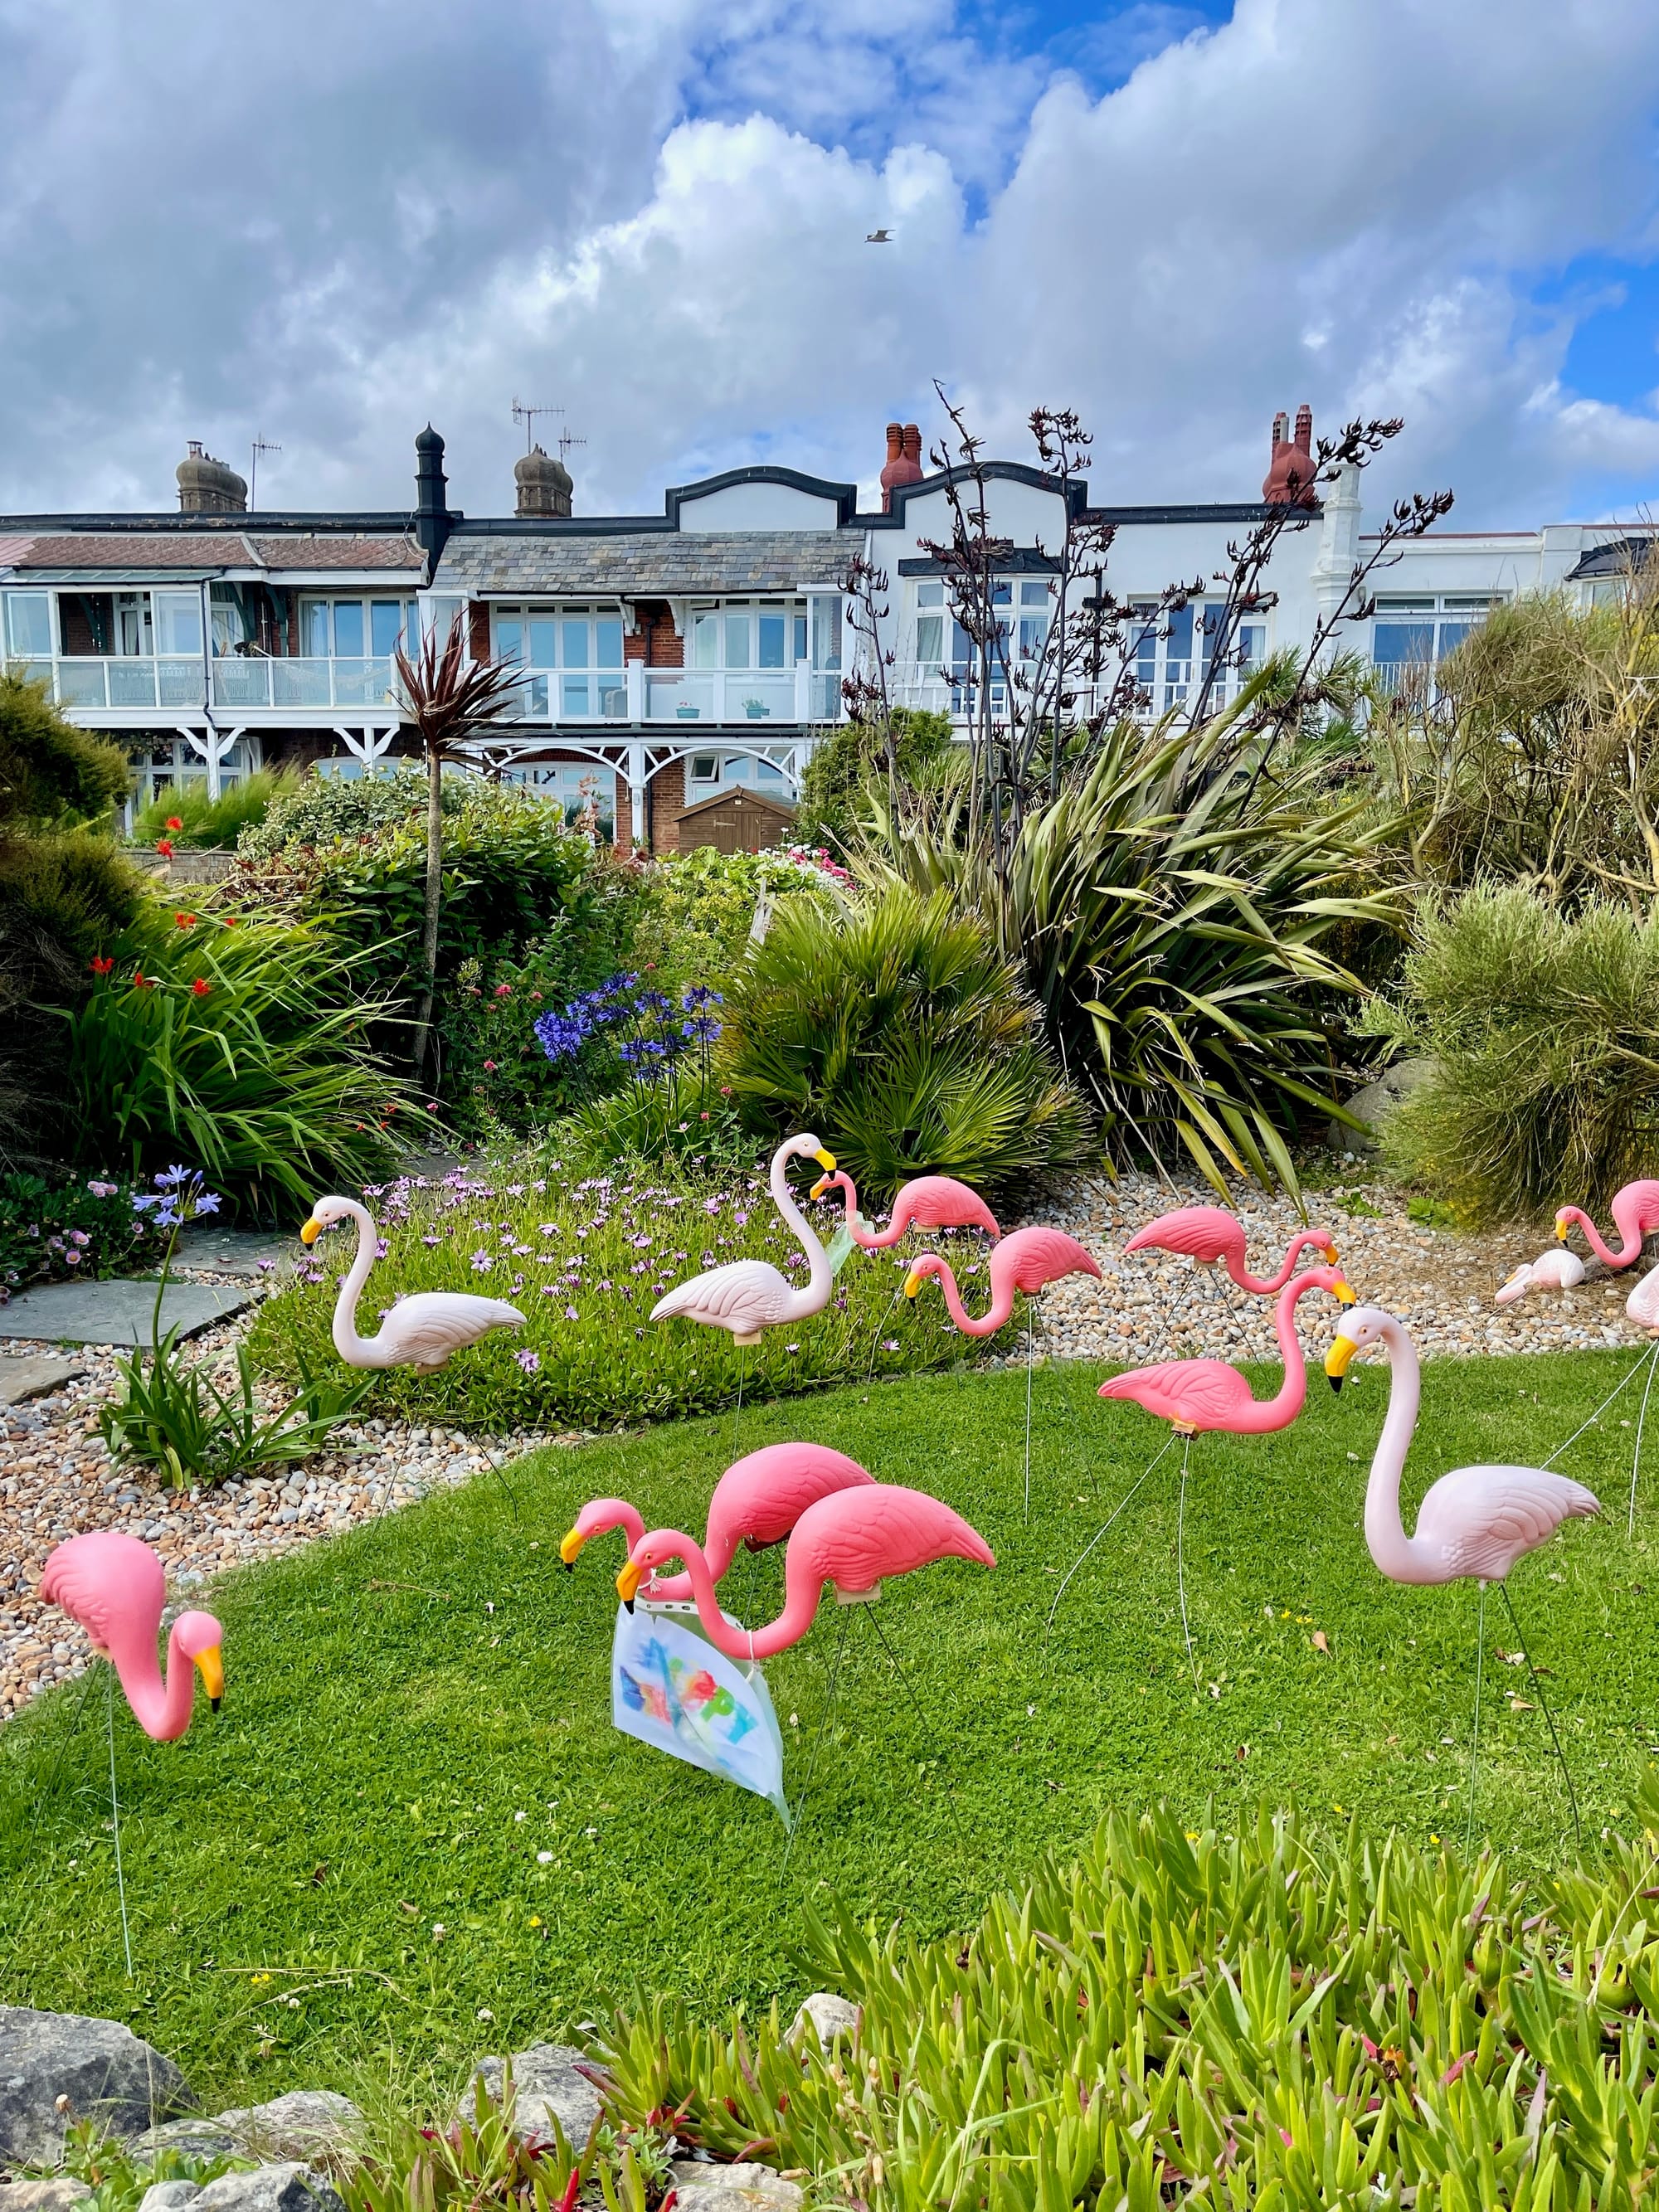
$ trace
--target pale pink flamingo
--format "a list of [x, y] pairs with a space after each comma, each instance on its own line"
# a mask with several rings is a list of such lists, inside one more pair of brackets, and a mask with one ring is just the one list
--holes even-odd
[[835, 1189], [844, 1195], [846, 1227], [853, 1240], [865, 1250], [890, 1249], [912, 1228], [973, 1227], [985, 1231], [994, 1240], [1002, 1235], [997, 1221], [984, 1200], [971, 1188], [951, 1176], [927, 1176], [905, 1182], [894, 1198], [887, 1229], [872, 1231], [858, 1212], [856, 1188], [850, 1176], [840, 1171], [820, 1177], [810, 1194], [816, 1200]]
[[[874, 1478], [848, 1455], [815, 1443], [792, 1440], [763, 1447], [738, 1459], [720, 1476], [711, 1496], [702, 1552], [713, 1582], [723, 1579], [740, 1547], [757, 1553], [784, 1540], [810, 1505], [836, 1492], [873, 1484]], [[641, 1516], [631, 1504], [615, 1498], [599, 1498], [586, 1504], [560, 1547], [561, 1557], [568, 1570], [588, 1540], [614, 1528], [623, 1528], [630, 1553], [645, 1534]], [[642, 1588], [646, 1597], [669, 1602], [691, 1599], [694, 1591], [689, 1575], [653, 1579]]]
[[789, 1138], [774, 1152], [769, 1181], [773, 1197], [784, 1220], [799, 1241], [811, 1265], [807, 1284], [797, 1289], [775, 1266], [759, 1259], [744, 1259], [702, 1273], [670, 1290], [652, 1309], [652, 1321], [684, 1317], [729, 1331], [739, 1346], [759, 1343], [766, 1329], [812, 1317], [827, 1305], [834, 1279], [827, 1255], [794, 1200], [787, 1179], [787, 1163], [794, 1157], [811, 1157], [833, 1173], [836, 1162], [815, 1135], [802, 1133]]
[[1495, 1303], [1501, 1306], [1515, 1302], [1534, 1288], [1551, 1287], [1565, 1291], [1577, 1287], [1585, 1279], [1585, 1267], [1579, 1256], [1561, 1245], [1547, 1250], [1533, 1261], [1519, 1265], [1495, 1294]]
[[722, 1615], [708, 1564], [694, 1539], [671, 1528], [648, 1532], [635, 1545], [617, 1581], [618, 1595], [630, 1607], [648, 1572], [673, 1558], [684, 1561], [702, 1629], [717, 1649], [738, 1662], [763, 1659], [792, 1646], [805, 1635], [816, 1618], [824, 1583], [833, 1583], [842, 1603], [875, 1598], [882, 1578], [908, 1573], [946, 1557], [958, 1557], [994, 1568], [995, 1558], [979, 1534], [950, 1508], [926, 1493], [898, 1486], [869, 1484], [836, 1492], [805, 1509], [789, 1537], [785, 1557], [786, 1603], [781, 1616], [755, 1632], [734, 1627]]
[[1304, 1250], [1318, 1249], [1330, 1266], [1336, 1266], [1339, 1255], [1331, 1232], [1321, 1227], [1298, 1233], [1292, 1240], [1275, 1275], [1259, 1279], [1248, 1269], [1246, 1237], [1243, 1224], [1227, 1210], [1213, 1204], [1183, 1207], [1158, 1218], [1138, 1231], [1124, 1247], [1127, 1254], [1153, 1248], [1194, 1257], [1205, 1265], [1224, 1262], [1231, 1279], [1240, 1287], [1258, 1296], [1279, 1293], [1290, 1280]]
[[45, 1562], [40, 1585], [41, 1598], [67, 1613], [87, 1632], [94, 1652], [110, 1660], [140, 1728], [155, 1741], [169, 1741], [182, 1736], [190, 1723], [198, 1670], [212, 1707], [217, 1711], [223, 1692], [221, 1624], [206, 1612], [185, 1611], [174, 1622], [168, 1635], [166, 1678], [157, 1660], [156, 1639], [165, 1602], [165, 1574], [161, 1559], [147, 1544], [121, 1531], [94, 1531], [75, 1536], [57, 1547]]
[[[1463, 1578], [1477, 1580], [1481, 1593], [1480, 1632], [1483, 1644], [1485, 1595], [1488, 1582], [1497, 1582], [1508, 1607], [1566, 1778], [1577, 1832], [1577, 1813], [1571, 1778], [1508, 1591], [1506, 1577], [1519, 1559], [1551, 1540], [1566, 1519], [1600, 1515], [1600, 1502], [1586, 1486], [1547, 1469], [1510, 1465], [1480, 1465], [1456, 1468], [1436, 1480], [1421, 1500], [1414, 1534], [1406, 1536], [1400, 1512], [1400, 1485], [1419, 1411], [1421, 1375], [1413, 1345], [1401, 1322], [1380, 1309], [1364, 1306], [1346, 1316], [1325, 1358], [1325, 1370], [1334, 1389], [1340, 1389], [1354, 1358], [1381, 1343], [1391, 1368], [1389, 1408], [1370, 1470], [1364, 1510], [1364, 1535], [1372, 1560], [1385, 1577], [1405, 1585], [1440, 1584]], [[1475, 1725], [1477, 1743], [1482, 1653], [1478, 1651]], [[1470, 1818], [1473, 1821], [1474, 1772], [1472, 1752]]]
[[1617, 1252], [1607, 1246], [1588, 1214], [1576, 1206], [1559, 1208], [1554, 1218], [1558, 1238], [1564, 1242], [1572, 1224], [1579, 1224], [1595, 1256], [1609, 1269], [1620, 1270], [1634, 1263], [1641, 1255], [1644, 1239], [1650, 1231], [1659, 1228], [1659, 1180], [1636, 1180], [1622, 1187], [1611, 1200], [1610, 1212], [1622, 1241]]
[[1004, 1326], [1012, 1316], [1016, 1290], [1031, 1295], [1070, 1273], [1079, 1273], [1098, 1279], [1102, 1271], [1085, 1247], [1063, 1231], [1036, 1225], [1015, 1231], [990, 1249], [986, 1259], [992, 1287], [991, 1304], [978, 1319], [964, 1311], [952, 1271], [945, 1260], [933, 1253], [919, 1255], [909, 1266], [903, 1286], [905, 1295], [914, 1299], [928, 1277], [937, 1276], [953, 1322], [961, 1331], [975, 1337], [990, 1336]]
[[326, 1229], [347, 1218], [356, 1223], [359, 1246], [351, 1267], [341, 1282], [332, 1322], [332, 1338], [340, 1359], [355, 1368], [374, 1370], [409, 1364], [422, 1376], [441, 1369], [454, 1352], [471, 1346], [496, 1328], [523, 1327], [526, 1316], [510, 1304], [467, 1292], [419, 1292], [398, 1300], [385, 1316], [377, 1335], [365, 1340], [356, 1331], [356, 1309], [376, 1256], [378, 1240], [375, 1225], [367, 1208], [354, 1200], [336, 1195], [318, 1200], [300, 1233], [302, 1242], [312, 1246]]
[[1279, 1390], [1270, 1400], [1256, 1400], [1247, 1378], [1232, 1365], [1212, 1358], [1162, 1362], [1121, 1375], [1099, 1386], [1099, 1396], [1136, 1402], [1155, 1417], [1169, 1420], [1175, 1433], [1185, 1436], [1218, 1431], [1239, 1434], [1266, 1434], [1286, 1428], [1304, 1408], [1308, 1375], [1293, 1315], [1296, 1304], [1313, 1290], [1327, 1291], [1345, 1304], [1354, 1304], [1356, 1296], [1340, 1272], [1329, 1267], [1312, 1268], [1288, 1281], [1279, 1294], [1274, 1309], [1275, 1329], [1285, 1370]]

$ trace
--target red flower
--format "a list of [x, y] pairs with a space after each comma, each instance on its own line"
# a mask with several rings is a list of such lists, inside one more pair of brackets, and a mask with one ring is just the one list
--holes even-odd
[[494, 995], [498, 1000], [512, 996], [512, 987], [506, 983], [501, 983], [495, 988]]
[[112, 957], [99, 956], [93, 958], [89, 963], [91, 970], [94, 974], [100, 976], [110, 973], [112, 969], [114, 963]]
[[153, 987], [155, 979], [147, 978], [140, 969], [135, 971], [133, 981], [135, 987], [141, 988], [149, 988]]
[[198, 978], [191, 983], [192, 994], [199, 997], [208, 995], [211, 987], [209, 982], [203, 979]]
[[175, 815], [167, 817], [165, 826], [169, 832], [181, 831], [184, 826], [182, 818]]
[[170, 859], [173, 853], [173, 848], [170, 840], [165, 838], [155, 841], [155, 849], [159, 854]]
[[228, 928], [233, 928], [239, 926], [239, 917], [232, 916], [222, 917], [222, 927]]
[[492, 1060], [485, 1060], [483, 1064], [484, 1072], [489, 1073], [495, 1072], [497, 1064]]
[[175, 926], [181, 929], [190, 928], [196, 926], [198, 917], [192, 913], [175, 912]]

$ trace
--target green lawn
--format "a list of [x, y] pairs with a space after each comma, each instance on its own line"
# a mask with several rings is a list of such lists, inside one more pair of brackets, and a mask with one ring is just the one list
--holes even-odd
[[[1315, 1376], [1303, 1421], [1278, 1438], [1196, 1444], [1187, 1510], [1188, 1593], [1201, 1681], [1188, 1674], [1175, 1590], [1176, 1453], [1073, 1583], [1051, 1640], [1043, 1624], [1060, 1577], [1162, 1439], [1145, 1414], [1094, 1396], [1098, 1371], [1079, 1366], [1037, 1373], [1031, 1522], [1019, 1510], [1024, 1375], [960, 1372], [750, 1410], [742, 1448], [800, 1433], [851, 1451], [878, 1476], [933, 1489], [976, 1522], [1000, 1556], [994, 1576], [954, 1561], [887, 1586], [881, 1621], [918, 1683], [925, 1719], [907, 1704], [862, 1613], [850, 1613], [840, 1711], [793, 1854], [769, 1807], [612, 1732], [606, 1680], [620, 1539], [603, 1539], [567, 1577], [554, 1548], [575, 1508], [591, 1494], [630, 1495], [652, 1520], [700, 1528], [709, 1486], [732, 1455], [729, 1415], [540, 1457], [514, 1470], [520, 1519], [490, 1479], [216, 1588], [228, 1674], [225, 1706], [173, 1747], [149, 1745], [118, 1705], [117, 1745], [136, 1979], [125, 1978], [111, 1845], [101, 1685], [82, 1717], [70, 1692], [0, 1734], [0, 1999], [122, 2016], [161, 2039], [207, 2096], [355, 2080], [389, 2063], [443, 2063], [574, 2024], [639, 1979], [715, 2008], [796, 1989], [789, 1948], [807, 1904], [830, 1885], [877, 1919], [948, 1928], [1051, 1848], [1070, 1851], [1107, 1805], [1295, 1798], [1319, 1816], [1462, 1840], [1476, 1600], [1474, 1589], [1395, 1590], [1371, 1570], [1358, 1528], [1365, 1472], [1388, 1388], [1383, 1370], [1358, 1367], [1340, 1401]], [[1625, 1823], [1656, 1720], [1659, 1482], [1645, 1483], [1633, 1543], [1624, 1523], [1635, 1391], [1565, 1461], [1611, 1508], [1517, 1570], [1515, 1589], [1575, 1765], [1589, 1849], [1604, 1823]], [[1431, 1365], [1411, 1498], [1452, 1463], [1542, 1457], [1587, 1415], [1630, 1362], [1628, 1352]], [[1496, 1602], [1489, 1610], [1480, 1825], [1504, 1848], [1534, 1862], [1570, 1843], [1565, 1799], [1538, 1711], [1509, 1710], [1529, 1684], [1494, 1655], [1514, 1640]], [[842, 1614], [830, 1604], [807, 1639], [766, 1670], [799, 1781]], [[769, 1618], [781, 1599], [780, 1554], [756, 1570], [754, 1618]], [[747, 1618], [739, 1565], [727, 1603]]]

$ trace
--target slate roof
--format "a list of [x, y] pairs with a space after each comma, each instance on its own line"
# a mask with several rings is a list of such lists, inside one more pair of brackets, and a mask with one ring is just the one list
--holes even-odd
[[252, 542], [260, 562], [274, 570], [421, 570], [424, 557], [422, 547], [411, 538], [341, 534], [290, 533], [280, 536], [253, 535]]
[[632, 599], [793, 591], [805, 585], [839, 585], [866, 541], [862, 530], [746, 532], [703, 534], [660, 530], [598, 533], [470, 533], [464, 524], [451, 535], [433, 580], [434, 591], [566, 598], [601, 597]]
[[1652, 544], [1651, 537], [1626, 537], [1611, 541], [1585, 553], [1568, 574], [1567, 580], [1579, 580], [1635, 574], [1644, 568]]

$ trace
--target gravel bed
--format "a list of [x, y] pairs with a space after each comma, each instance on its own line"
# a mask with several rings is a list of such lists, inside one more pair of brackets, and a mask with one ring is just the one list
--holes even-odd
[[[293, 1469], [198, 1493], [161, 1491], [112, 1463], [96, 1427], [96, 1409], [115, 1385], [113, 1347], [76, 1349], [85, 1376], [40, 1400], [0, 1412], [0, 1722], [37, 1692], [84, 1672], [89, 1655], [81, 1631], [34, 1594], [46, 1553], [79, 1528], [124, 1527], [154, 1545], [167, 1565], [171, 1593], [180, 1601], [219, 1570], [279, 1555], [486, 1473], [486, 1450], [503, 1463], [542, 1443], [579, 1443], [579, 1434], [471, 1437], [454, 1429], [376, 1419], [342, 1426], [334, 1447]], [[1577, 1291], [1540, 1291], [1504, 1310], [1492, 1294], [1517, 1262], [1534, 1257], [1548, 1240], [1535, 1229], [1468, 1237], [1411, 1222], [1401, 1202], [1383, 1187], [1358, 1182], [1310, 1197], [1306, 1224], [1289, 1200], [1237, 1194], [1255, 1271], [1272, 1273], [1290, 1237], [1308, 1223], [1331, 1230], [1354, 1290], [1406, 1322], [1425, 1357], [1607, 1348], [1644, 1340], [1623, 1310], [1635, 1272], [1611, 1277], [1594, 1262]], [[1236, 1359], [1278, 1358], [1271, 1301], [1237, 1290], [1220, 1270], [1159, 1253], [1124, 1255], [1126, 1240], [1158, 1213], [1213, 1199], [1207, 1188], [1138, 1177], [1079, 1181], [1070, 1205], [1048, 1205], [1040, 1218], [1077, 1236], [1100, 1261], [1102, 1280], [1068, 1277], [1043, 1293], [1034, 1340], [1040, 1355], [1136, 1364], [1201, 1353]], [[1322, 1357], [1335, 1327], [1334, 1303], [1315, 1294], [1298, 1308], [1299, 1336], [1310, 1358]], [[193, 1353], [228, 1364], [246, 1316], [195, 1340]], [[60, 1353], [55, 1345], [14, 1343], [4, 1356]]]

